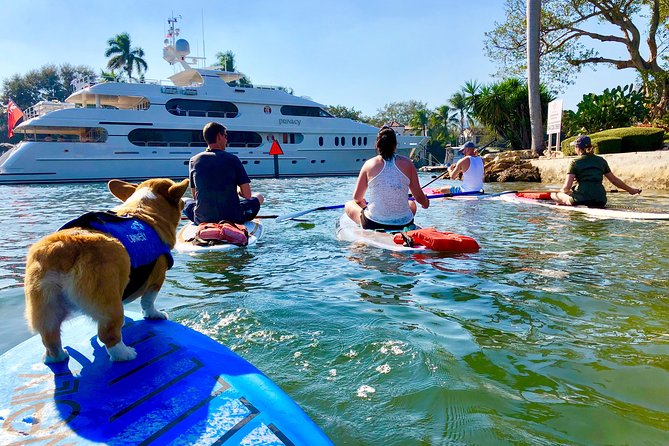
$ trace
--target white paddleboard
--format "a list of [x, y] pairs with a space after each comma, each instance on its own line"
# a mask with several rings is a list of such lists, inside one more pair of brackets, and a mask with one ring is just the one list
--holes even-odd
[[[179, 252], [187, 253], [191, 253], [215, 251], [227, 251], [240, 248], [240, 246], [232, 244], [219, 244], [208, 246], [199, 246], [187, 241], [193, 238], [197, 227], [194, 223], [189, 222], [180, 229], [177, 234], [177, 241], [174, 248]], [[243, 223], [249, 232], [249, 240], [247, 246], [251, 246], [256, 244], [263, 234], [263, 225], [258, 219]]]
[[368, 230], [363, 229], [356, 223], [352, 220], [344, 213], [337, 222], [336, 233], [337, 240], [347, 241], [393, 251], [426, 251], [428, 248], [418, 245], [414, 247], [409, 247], [397, 244], [393, 240], [395, 234], [387, 232]]
[[582, 213], [600, 218], [609, 219], [646, 220], [669, 220], [669, 213], [643, 212], [632, 210], [609, 208], [592, 208], [584, 206], [571, 206], [561, 205], [549, 200], [540, 200], [517, 196], [514, 192], [498, 196], [498, 198], [507, 202], [528, 204], [569, 211]]

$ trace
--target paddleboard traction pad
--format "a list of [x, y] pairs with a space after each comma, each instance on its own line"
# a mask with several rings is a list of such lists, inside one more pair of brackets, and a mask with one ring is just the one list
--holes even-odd
[[123, 334], [125, 343], [134, 347], [139, 355], [133, 361], [111, 362], [104, 346], [92, 335], [98, 331], [93, 321], [83, 315], [63, 325], [63, 344], [70, 357], [67, 361], [46, 365], [41, 362], [44, 349], [39, 336], [35, 336], [0, 356], [0, 444], [143, 444], [200, 445], [219, 444], [308, 445], [333, 444], [307, 415], [279, 387], [252, 365], [218, 342], [175, 322], [143, 320], [139, 314], [127, 313]]

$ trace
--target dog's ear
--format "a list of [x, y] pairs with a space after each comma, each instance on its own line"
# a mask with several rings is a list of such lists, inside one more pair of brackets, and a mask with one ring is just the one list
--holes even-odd
[[188, 187], [189, 183], [189, 179], [185, 179], [180, 182], [173, 185], [168, 189], [168, 194], [170, 198], [175, 202], [179, 201], [184, 194]]
[[108, 188], [113, 195], [120, 200], [124, 202], [136, 191], [137, 185], [129, 183], [119, 180], [113, 179], [108, 182]]

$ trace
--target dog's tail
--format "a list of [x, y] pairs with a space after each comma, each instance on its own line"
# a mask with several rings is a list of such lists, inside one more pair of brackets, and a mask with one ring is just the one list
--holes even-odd
[[24, 286], [26, 307], [25, 312], [26, 320], [30, 329], [39, 333], [59, 331], [61, 323], [67, 318], [69, 311], [66, 301], [63, 296], [64, 274], [53, 271], [45, 271], [39, 261], [28, 261], [26, 268], [26, 273]]

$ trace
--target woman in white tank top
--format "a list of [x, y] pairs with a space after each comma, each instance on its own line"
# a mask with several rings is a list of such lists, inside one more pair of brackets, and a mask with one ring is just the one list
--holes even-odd
[[379, 154], [365, 163], [361, 169], [353, 196], [353, 200], [346, 202], [345, 211], [349, 217], [365, 229], [373, 229], [402, 230], [404, 226], [412, 224], [416, 208], [415, 201], [408, 201], [408, 194], [410, 190], [416, 200], [425, 210], [429, 205], [429, 201], [420, 187], [416, 168], [408, 158], [395, 155], [397, 140], [394, 130], [387, 126], [382, 126], [377, 137], [376, 147]]

